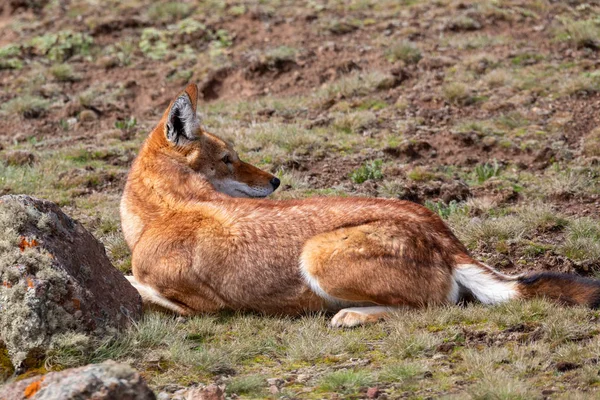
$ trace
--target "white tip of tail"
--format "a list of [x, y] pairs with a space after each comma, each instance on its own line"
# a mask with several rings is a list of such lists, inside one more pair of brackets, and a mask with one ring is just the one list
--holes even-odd
[[465, 292], [470, 293], [479, 301], [485, 304], [493, 304], [505, 302], [518, 297], [517, 284], [513, 277], [509, 277], [496, 272], [492, 268], [488, 268], [474, 264], [461, 264], [456, 266], [453, 274], [454, 282], [451, 290], [449, 294], [449, 301], [456, 302], [460, 299], [460, 294]]

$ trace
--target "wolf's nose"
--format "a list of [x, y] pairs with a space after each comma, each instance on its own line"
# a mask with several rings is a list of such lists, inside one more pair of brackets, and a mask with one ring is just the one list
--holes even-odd
[[273, 186], [273, 190], [275, 190], [279, 187], [281, 182], [279, 181], [281, 180], [276, 177], [274, 177], [270, 180], [270, 184]]

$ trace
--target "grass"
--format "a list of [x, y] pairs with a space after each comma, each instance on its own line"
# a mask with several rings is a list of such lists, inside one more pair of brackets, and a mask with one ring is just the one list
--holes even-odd
[[362, 371], [357, 372], [349, 370], [343, 370], [330, 373], [322, 377], [319, 386], [322, 391], [347, 394], [355, 393], [359, 391], [359, 389], [369, 386], [375, 382], [374, 378], [366, 372]]
[[565, 241], [561, 248], [561, 252], [571, 259], [582, 261], [589, 261], [596, 262], [600, 261], [600, 221], [589, 218], [581, 218], [573, 221], [568, 227], [566, 232], [567, 236]]
[[422, 56], [421, 52], [414, 44], [409, 42], [403, 41], [404, 42], [395, 43], [390, 46], [386, 50], [385, 55], [388, 61], [392, 62], [402, 61], [408, 64], [413, 64], [417, 63], [421, 60]]
[[585, 136], [583, 143], [583, 151], [584, 155], [592, 157], [593, 156], [600, 157], [600, 128], [596, 128]]
[[562, 26], [557, 30], [556, 35], [557, 39], [567, 41], [574, 46], [578, 48], [583, 48], [600, 49], [600, 22], [594, 19], [574, 21], [569, 19], [562, 21]]
[[50, 70], [51, 75], [59, 82], [72, 82], [77, 80], [77, 76], [72, 66], [68, 64], [64, 63], [62, 64], [56, 64], [51, 67]]
[[459, 82], [452, 82], [445, 85], [442, 89], [442, 93], [445, 99], [450, 103], [456, 105], [463, 106], [472, 104], [476, 101], [470, 89], [466, 84]]
[[326, 86], [325, 89], [318, 93], [318, 97], [322, 98], [326, 101], [336, 97], [340, 98], [348, 98], [360, 95], [365, 95], [381, 89], [389, 80], [391, 76], [379, 71], [372, 71], [374, 72], [364, 73], [356, 72], [348, 75]]
[[43, 114], [46, 111], [50, 104], [48, 100], [42, 98], [34, 95], [24, 95], [13, 98], [0, 106], [0, 113], [6, 116], [11, 115], [18, 115], [27, 118], [36, 118]]
[[178, 21], [185, 18], [191, 14], [192, 10], [191, 5], [187, 3], [175, 2], [167, 2], [165, 3], [160, 3], [154, 4], [148, 8], [147, 13], [148, 18], [161, 22], [173, 22]]
[[227, 393], [231, 394], [251, 396], [258, 397], [264, 391], [265, 387], [265, 380], [262, 376], [258, 375], [248, 375], [250, 376], [235, 377], [227, 382]]

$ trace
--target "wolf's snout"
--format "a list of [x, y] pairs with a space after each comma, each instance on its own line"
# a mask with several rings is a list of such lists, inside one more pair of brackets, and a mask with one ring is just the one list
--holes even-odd
[[270, 181], [271, 186], [272, 184], [273, 190], [275, 190], [279, 187], [281, 182], [279, 181], [281, 180], [276, 177], [273, 177]]

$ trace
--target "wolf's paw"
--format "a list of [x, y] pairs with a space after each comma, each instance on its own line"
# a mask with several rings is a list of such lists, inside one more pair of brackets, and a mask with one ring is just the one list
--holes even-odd
[[374, 323], [385, 318], [388, 314], [388, 307], [356, 307], [354, 308], [348, 308], [340, 310], [333, 318], [331, 322], [331, 327], [342, 328], [349, 328], [371, 323]]

